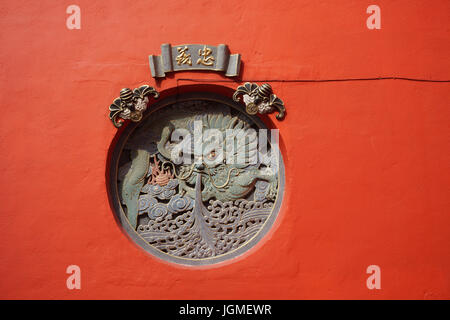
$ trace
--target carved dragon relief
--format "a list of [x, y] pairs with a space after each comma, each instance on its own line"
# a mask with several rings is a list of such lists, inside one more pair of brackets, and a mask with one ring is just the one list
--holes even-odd
[[[212, 164], [206, 160], [218, 157], [219, 150], [209, 150], [206, 141], [200, 141], [203, 160], [195, 161], [197, 154], [188, 152], [181, 155], [194, 160], [192, 164], [178, 161], [175, 151], [180, 142], [173, 139], [174, 129], [182, 129], [195, 138], [195, 123], [200, 123], [203, 130], [214, 129], [221, 133], [225, 142], [227, 129], [235, 129], [239, 132], [251, 132], [254, 126], [248, 117], [221, 103], [202, 100], [195, 100], [176, 103], [159, 111], [133, 132], [126, 144], [120, 163], [118, 182], [122, 206], [131, 225], [149, 244], [163, 252], [177, 257], [200, 259], [222, 255], [243, 245], [259, 232], [271, 213], [278, 193], [278, 167], [268, 160], [272, 151], [269, 146], [267, 152], [254, 162], [236, 163], [227, 161], [228, 157], [234, 157], [239, 153], [247, 159], [257, 152], [256, 136], [248, 134], [245, 143], [236, 143], [232, 151], [223, 153], [224, 158], [222, 162]], [[273, 103], [269, 106], [279, 108], [279, 103]]]

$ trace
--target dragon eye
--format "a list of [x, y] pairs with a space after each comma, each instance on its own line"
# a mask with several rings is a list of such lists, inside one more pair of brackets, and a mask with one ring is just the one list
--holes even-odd
[[215, 159], [217, 155], [215, 150], [212, 150], [207, 157], [208, 157], [209, 160], [211, 160]]

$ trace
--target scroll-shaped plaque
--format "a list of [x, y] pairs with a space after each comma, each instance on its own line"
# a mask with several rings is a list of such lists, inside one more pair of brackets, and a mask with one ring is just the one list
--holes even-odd
[[173, 47], [169, 44], [162, 44], [161, 49], [161, 56], [149, 55], [149, 61], [152, 77], [156, 78], [165, 77], [167, 72], [197, 70], [207, 70], [220, 72], [224, 72], [226, 77], [234, 77], [239, 75], [240, 69], [240, 54], [231, 54], [227, 45], [223, 44], [216, 46], [212, 46], [200, 44], [178, 45]]

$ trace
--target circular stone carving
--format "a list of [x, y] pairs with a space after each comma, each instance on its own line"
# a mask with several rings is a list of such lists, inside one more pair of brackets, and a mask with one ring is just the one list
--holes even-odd
[[[280, 207], [284, 183], [284, 168], [281, 155], [277, 146], [271, 142], [271, 133], [258, 117], [246, 114], [242, 106], [225, 97], [207, 93], [196, 93], [167, 98], [151, 106], [140, 123], [131, 123], [122, 131], [112, 152], [109, 174], [109, 192], [113, 208], [119, 222], [133, 241], [151, 254], [167, 261], [188, 265], [208, 265], [229, 260], [247, 251], [263, 237], [274, 223]], [[262, 140], [265, 131], [268, 139]]]

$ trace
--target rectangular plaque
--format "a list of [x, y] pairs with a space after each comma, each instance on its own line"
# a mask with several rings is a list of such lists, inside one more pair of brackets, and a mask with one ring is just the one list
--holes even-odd
[[223, 44], [215, 46], [200, 44], [178, 45], [173, 47], [169, 44], [161, 44], [161, 56], [149, 55], [149, 61], [152, 77], [157, 78], [164, 77], [167, 72], [185, 71], [194, 70], [208, 70], [218, 72], [224, 72], [225, 76], [232, 77], [238, 76], [240, 71], [240, 54], [231, 54], [227, 45]]

